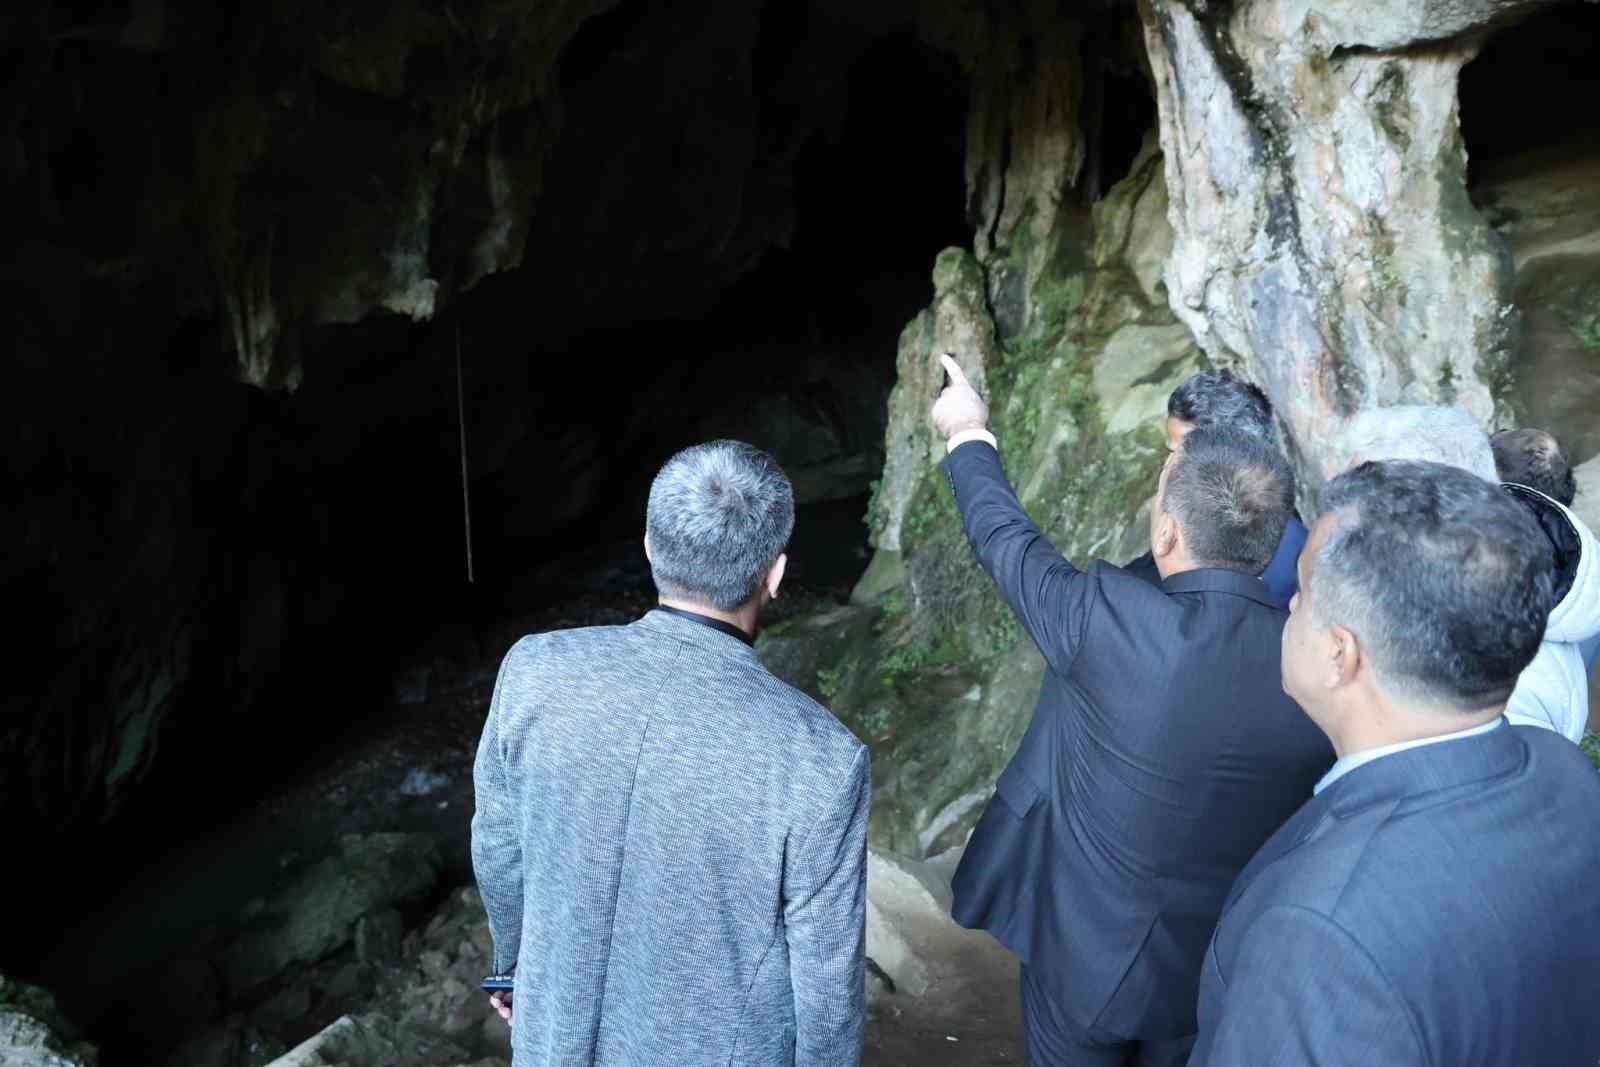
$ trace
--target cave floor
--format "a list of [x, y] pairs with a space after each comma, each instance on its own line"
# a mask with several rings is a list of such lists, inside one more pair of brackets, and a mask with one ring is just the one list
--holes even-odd
[[[425, 699], [393, 704], [386, 718], [374, 719], [354, 743], [315, 762], [234, 825], [194, 845], [176, 862], [134, 878], [100, 916], [89, 917], [54, 955], [66, 967], [90, 954], [100, 961], [102, 977], [117, 993], [101, 1000], [115, 1009], [137, 1008], [140, 979], [175, 942], [207, 935], [245, 905], [273, 876], [329, 849], [340, 835], [391, 832], [425, 833], [437, 842], [445, 864], [442, 886], [472, 885], [469, 850], [473, 759], [500, 654], [521, 633], [573, 625], [608, 624], [636, 619], [650, 603], [640, 594], [581, 600], [505, 626], [481, 643], [495, 652], [480, 661], [430, 664]], [[863, 1063], [869, 1067], [960, 1067], [1022, 1063], [1014, 963], [998, 949], [957, 989], [934, 988], [915, 1005], [869, 1012]], [[365, 1010], [361, 1003], [325, 1003], [280, 1035], [288, 1045], [305, 1038], [345, 1011]], [[838, 591], [791, 593], [790, 612], [828, 606]], [[95, 1019], [83, 1018], [93, 1036]]]

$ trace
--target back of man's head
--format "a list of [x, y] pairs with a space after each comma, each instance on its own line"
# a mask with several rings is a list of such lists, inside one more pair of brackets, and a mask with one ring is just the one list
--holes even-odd
[[1501, 431], [1490, 438], [1499, 481], [1523, 485], [1537, 490], [1568, 507], [1573, 503], [1576, 493], [1576, 483], [1568, 455], [1560, 443], [1552, 434], [1535, 427]]
[[1229, 369], [1202, 371], [1191, 376], [1169, 395], [1167, 410], [1168, 417], [1197, 428], [1230, 427], [1255, 434], [1269, 440], [1273, 439], [1273, 416], [1270, 401], [1259, 387], [1234, 375]]
[[1337, 469], [1344, 471], [1366, 461], [1413, 460], [1441, 463], [1466, 470], [1488, 481], [1498, 482], [1493, 455], [1486, 432], [1467, 412], [1458, 408], [1433, 405], [1398, 405], [1362, 411], [1355, 416], [1340, 435], [1338, 445], [1342, 459]]
[[1259, 576], [1273, 557], [1293, 508], [1295, 487], [1291, 469], [1270, 439], [1230, 426], [1197, 428], [1185, 437], [1181, 448], [1172, 458], [1166, 476], [1162, 507], [1177, 519], [1189, 556], [1200, 566], [1221, 567]]
[[742, 442], [721, 440], [689, 447], [670, 458], [656, 476], [650, 490], [646, 524], [654, 581], [661, 596], [706, 605], [721, 611], [733, 611], [748, 601], [787, 545], [795, 521], [792, 485], [774, 459], [763, 451]]
[[1317, 626], [1341, 625], [1356, 635], [1382, 689], [1404, 700], [1471, 714], [1504, 703], [1539, 646], [1553, 602], [1549, 546], [1526, 508], [1493, 484], [1452, 465], [1404, 460], [1363, 464], [1329, 481], [1322, 493], [1331, 525], [1310, 569], [1308, 605]]

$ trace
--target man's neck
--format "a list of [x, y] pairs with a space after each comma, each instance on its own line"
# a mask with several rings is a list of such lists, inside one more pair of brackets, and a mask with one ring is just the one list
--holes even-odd
[[1175, 575], [1199, 569], [1203, 566], [1187, 555], [1175, 551], [1155, 560], [1158, 573], [1163, 581]]
[[1465, 713], [1380, 699], [1370, 713], [1351, 716], [1338, 730], [1328, 731], [1337, 756], [1341, 758], [1369, 750], [1445, 736], [1487, 724], [1503, 714], [1503, 705], [1479, 712]]
[[686, 600], [662, 596], [658, 598], [658, 603], [664, 606], [718, 620], [734, 626], [753, 637], [756, 631], [756, 625], [759, 609], [756, 602], [756, 598], [732, 612], [723, 611], [707, 605]]

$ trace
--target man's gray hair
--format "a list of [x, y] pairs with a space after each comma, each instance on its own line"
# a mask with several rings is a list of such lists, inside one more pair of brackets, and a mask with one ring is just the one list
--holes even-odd
[[1366, 462], [1328, 482], [1322, 499], [1332, 518], [1301, 594], [1319, 628], [1337, 623], [1355, 633], [1380, 685], [1392, 695], [1471, 713], [1505, 703], [1540, 644], [1554, 600], [1548, 542], [1529, 510], [1495, 484], [1454, 466], [1427, 462]]
[[1487, 433], [1470, 414], [1459, 408], [1430, 405], [1398, 405], [1363, 411], [1357, 414], [1345, 428], [1338, 441], [1340, 460], [1337, 470], [1341, 472], [1368, 461], [1412, 460], [1441, 463], [1463, 469], [1498, 485], [1494, 456]]
[[649, 495], [646, 528], [650, 543], [653, 576], [659, 595], [706, 605], [722, 611], [732, 611], [747, 603], [787, 545], [794, 524], [794, 496], [789, 480], [771, 455], [741, 441], [721, 440], [692, 446], [671, 457], [655, 476]]

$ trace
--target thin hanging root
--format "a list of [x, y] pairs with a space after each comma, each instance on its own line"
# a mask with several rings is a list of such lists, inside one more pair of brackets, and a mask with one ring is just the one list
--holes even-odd
[[461, 351], [460, 328], [458, 322], [455, 327], [455, 363], [458, 409], [459, 446], [461, 465], [461, 481], [463, 504], [466, 568], [469, 585], [474, 582], [474, 572], [467, 450], [464, 411], [464, 396]]

